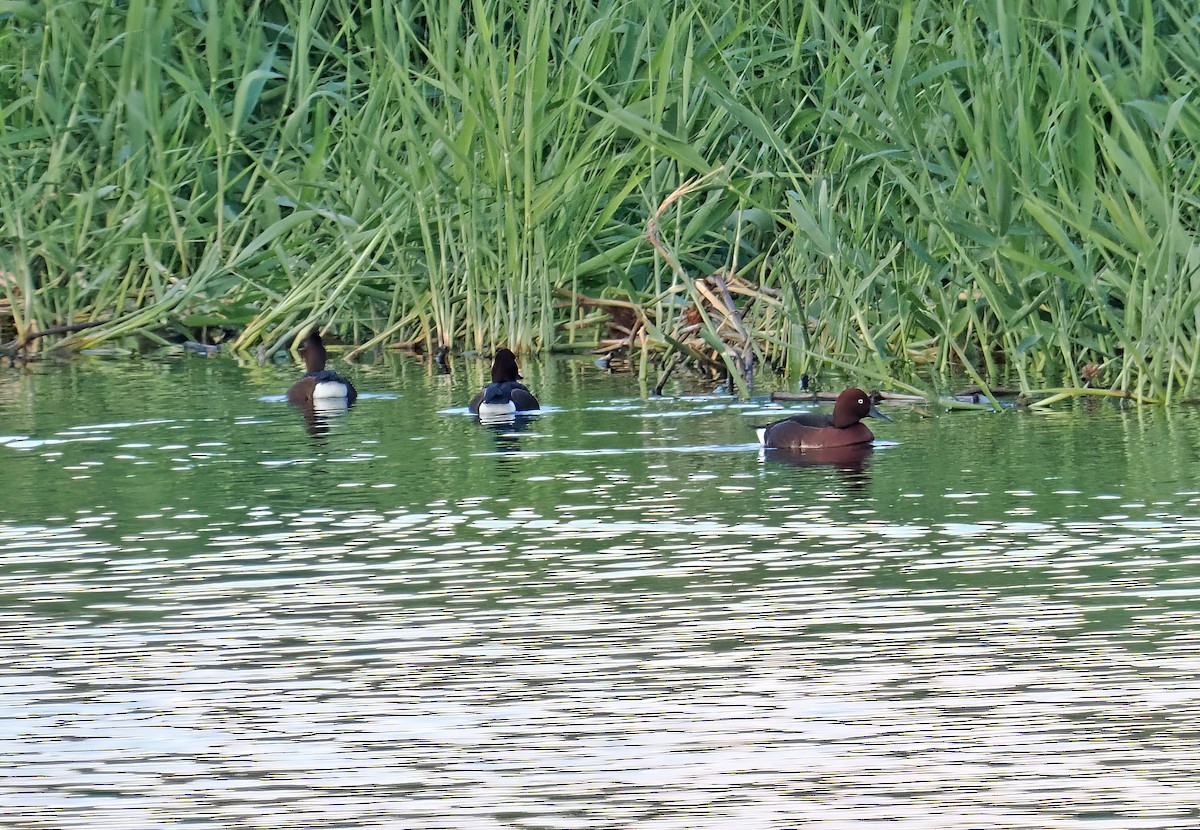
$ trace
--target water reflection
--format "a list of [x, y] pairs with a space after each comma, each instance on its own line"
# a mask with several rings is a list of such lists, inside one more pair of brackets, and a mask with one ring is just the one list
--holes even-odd
[[870, 443], [837, 447], [802, 449], [771, 448], [762, 450], [761, 454], [764, 460], [800, 467], [830, 467], [849, 472], [863, 472], [874, 451], [874, 447]]
[[286, 403], [261, 398], [283, 375], [223, 377], [220, 359], [197, 369], [126, 377], [137, 404], [86, 378], [33, 377], [39, 394], [1, 405], [6, 498], [0, 502], [0, 700], [0, 813], [33, 828], [173, 827], [182, 814], [199, 827], [375, 827], [770, 828], [881, 826], [907, 828], [1195, 828], [1195, 712], [1200, 710], [1200, 492], [1193, 486], [1200, 422], [1110, 411], [1089, 416], [897, 419], [894, 444], [853, 459], [760, 457], [745, 439], [754, 406], [708, 400], [642, 401], [589, 375], [538, 381], [561, 409], [522, 424], [486, 425], [448, 410], [479, 380], [397, 368], [368, 380], [396, 397], [362, 401], [314, 443]]
[[300, 413], [305, 423], [308, 434], [314, 438], [322, 438], [327, 436], [334, 421], [346, 414], [353, 405], [348, 403], [344, 398], [324, 398], [315, 400], [310, 398], [302, 401], [290, 401], [289, 405]]
[[869, 444], [847, 446], [813, 449], [793, 449], [773, 448], [760, 450], [760, 456], [765, 462], [781, 464], [796, 467], [833, 469], [845, 484], [847, 493], [862, 494], [866, 492], [870, 481], [869, 470], [869, 461], [875, 449]]
[[497, 450], [503, 452], [519, 451], [521, 434], [527, 431], [533, 423], [537, 421], [539, 416], [529, 416], [518, 413], [512, 413], [504, 416], [496, 416], [488, 418], [482, 417], [478, 419], [480, 425], [485, 431], [493, 436]]

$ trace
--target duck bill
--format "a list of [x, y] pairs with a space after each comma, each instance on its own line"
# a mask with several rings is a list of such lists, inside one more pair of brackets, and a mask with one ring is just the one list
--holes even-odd
[[869, 415], [872, 417], [878, 418], [889, 422], [893, 420], [888, 416], [880, 411], [875, 404], [870, 405]]

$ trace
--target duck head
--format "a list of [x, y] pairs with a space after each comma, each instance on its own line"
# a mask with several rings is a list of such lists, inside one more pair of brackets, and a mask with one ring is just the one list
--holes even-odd
[[495, 353], [491, 370], [493, 384], [520, 381], [522, 377], [519, 372], [515, 354], [507, 348], [502, 348]]
[[858, 388], [851, 387], [843, 391], [836, 400], [832, 416], [832, 424], [835, 428], [844, 429], [854, 425], [866, 417], [873, 417], [889, 421], [893, 420], [879, 411], [875, 404], [873, 396]]
[[328, 354], [317, 328], [313, 328], [301, 343], [300, 350], [309, 373], [316, 373], [323, 370], [327, 361]]

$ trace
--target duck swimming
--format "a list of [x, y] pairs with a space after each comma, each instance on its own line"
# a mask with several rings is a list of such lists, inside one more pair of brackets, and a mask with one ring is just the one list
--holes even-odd
[[514, 393], [519, 393], [524, 388], [517, 382], [490, 383], [482, 393], [483, 398], [475, 409], [482, 421], [504, 419], [515, 415], [519, 410], [513, 398]]
[[766, 448], [797, 449], [824, 449], [871, 443], [875, 438], [870, 429], [861, 422], [864, 417], [874, 417], [889, 421], [892, 419], [878, 410], [869, 394], [860, 389], [851, 387], [845, 390], [837, 397], [832, 414], [814, 412], [803, 413], [756, 427], [760, 442]]
[[[535, 411], [541, 409], [538, 400], [521, 381], [522, 380], [514, 353], [504, 347], [496, 352], [491, 369], [492, 383], [482, 391], [472, 398], [468, 405], [468, 409], [471, 413], [483, 415], [488, 414], [498, 415], [522, 411]], [[486, 402], [491, 412], [482, 409]]]
[[287, 393], [288, 402], [303, 408], [330, 409], [346, 408], [356, 400], [357, 393], [350, 381], [331, 370], [325, 369], [328, 354], [318, 331], [315, 327], [303, 340], [300, 347], [308, 372], [291, 386]]

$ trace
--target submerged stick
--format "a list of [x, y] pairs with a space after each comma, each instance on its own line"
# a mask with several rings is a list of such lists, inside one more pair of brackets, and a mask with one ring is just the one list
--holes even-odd
[[666, 367], [662, 373], [654, 389], [654, 395], [661, 397], [666, 383], [674, 369], [679, 363], [678, 352], [673, 351], [667, 363]]

